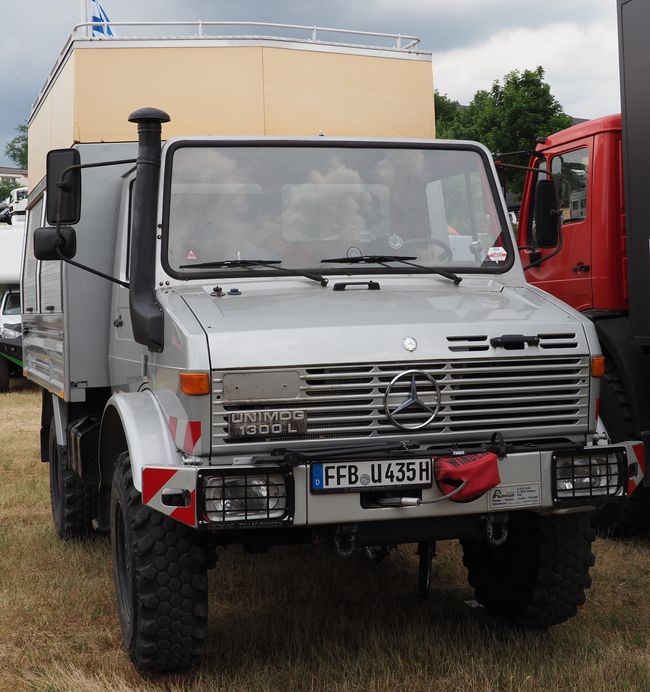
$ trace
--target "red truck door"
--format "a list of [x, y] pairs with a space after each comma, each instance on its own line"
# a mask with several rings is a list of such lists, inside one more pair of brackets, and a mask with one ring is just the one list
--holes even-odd
[[[592, 269], [590, 196], [591, 184], [592, 137], [545, 152], [546, 162], [556, 182], [560, 198], [560, 207], [563, 219], [562, 232], [562, 249], [552, 257], [554, 249], [541, 249], [538, 254], [548, 259], [526, 271], [527, 280], [561, 299], [580, 311], [593, 308], [593, 297], [591, 275]], [[520, 245], [523, 240], [521, 230], [525, 230], [527, 236], [523, 244], [536, 245], [532, 208], [527, 219], [520, 219], [526, 223], [527, 229], [520, 229]], [[528, 265], [535, 256], [528, 251], [522, 251], [524, 266]]]

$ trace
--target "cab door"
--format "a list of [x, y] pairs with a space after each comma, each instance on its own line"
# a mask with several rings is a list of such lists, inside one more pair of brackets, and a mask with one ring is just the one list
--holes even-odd
[[[561, 299], [580, 311], [587, 310], [593, 307], [591, 227], [591, 184], [592, 138], [587, 139], [546, 152], [546, 163], [557, 185], [562, 221], [561, 248], [547, 248], [534, 251], [527, 250], [522, 258], [525, 267], [532, 262], [533, 266], [526, 270], [527, 280]], [[535, 246], [534, 214], [530, 213], [528, 221], [528, 246]]]

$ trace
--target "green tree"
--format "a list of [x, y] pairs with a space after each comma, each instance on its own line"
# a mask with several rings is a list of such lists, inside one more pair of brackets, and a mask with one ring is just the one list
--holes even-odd
[[436, 137], [445, 139], [453, 137], [455, 119], [461, 107], [457, 101], [453, 101], [445, 94], [440, 94], [436, 89], [434, 92], [434, 103], [436, 126]]
[[19, 134], [10, 141], [9, 141], [5, 147], [5, 155], [12, 160], [19, 168], [26, 169], [28, 164], [27, 124], [20, 124], [16, 129]]
[[6, 199], [11, 191], [19, 186], [17, 178], [9, 176], [2, 176], [0, 179], [0, 202]]
[[478, 90], [467, 108], [460, 107], [454, 110], [449, 107], [450, 101], [447, 97], [440, 114], [439, 136], [480, 141], [495, 153], [523, 150], [532, 150], [538, 137], [547, 135], [570, 126], [572, 121], [552, 94], [549, 84], [544, 81], [544, 69], [539, 65], [535, 70], [515, 70], [505, 75], [502, 82], [495, 80], [490, 90]]

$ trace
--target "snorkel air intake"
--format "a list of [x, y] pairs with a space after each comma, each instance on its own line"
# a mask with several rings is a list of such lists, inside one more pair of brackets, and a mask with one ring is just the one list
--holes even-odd
[[142, 108], [129, 115], [129, 121], [138, 124], [138, 150], [134, 191], [131, 249], [129, 273], [130, 289], [130, 310], [133, 332], [135, 341], [146, 346], [152, 351], [161, 352], [164, 347], [164, 317], [162, 309], [156, 300], [154, 288], [155, 278], [156, 225], [161, 158], [161, 141], [162, 123], [171, 121], [169, 115], [163, 111], [153, 108]]

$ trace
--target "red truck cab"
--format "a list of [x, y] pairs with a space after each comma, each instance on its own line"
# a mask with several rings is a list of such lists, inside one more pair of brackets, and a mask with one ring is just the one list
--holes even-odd
[[[640, 279], [649, 280], [650, 265], [645, 266], [647, 247], [643, 240], [647, 229], [635, 222], [636, 251], [628, 252], [627, 228], [633, 225], [629, 212], [626, 221], [624, 175], [624, 143], [621, 114], [616, 114], [585, 122], [551, 135], [538, 144], [529, 166], [540, 172], [528, 171], [524, 185], [517, 236], [519, 248], [528, 281], [561, 299], [593, 320], [605, 355], [605, 371], [600, 390], [600, 416], [611, 441], [638, 439], [650, 440], [650, 343], [639, 338], [639, 331], [633, 319], [648, 319], [648, 309]], [[539, 247], [535, 224], [535, 198], [537, 180], [548, 177], [549, 170], [556, 185], [562, 221], [558, 244], [553, 247]], [[601, 528], [629, 536], [644, 531], [650, 526], [650, 486], [640, 486], [614, 515], [599, 518]], [[628, 274], [634, 268], [634, 277]]]
[[535, 183], [538, 175], [531, 173], [526, 177], [518, 229], [518, 243], [520, 247], [524, 266], [535, 264], [527, 272], [528, 281], [553, 294], [582, 312], [625, 313], [628, 308], [628, 294], [621, 128], [621, 115], [617, 114], [582, 123], [549, 136], [544, 143], [538, 145], [530, 166], [550, 171], [557, 185], [563, 222], [561, 248], [535, 248], [535, 231], [533, 217]]

